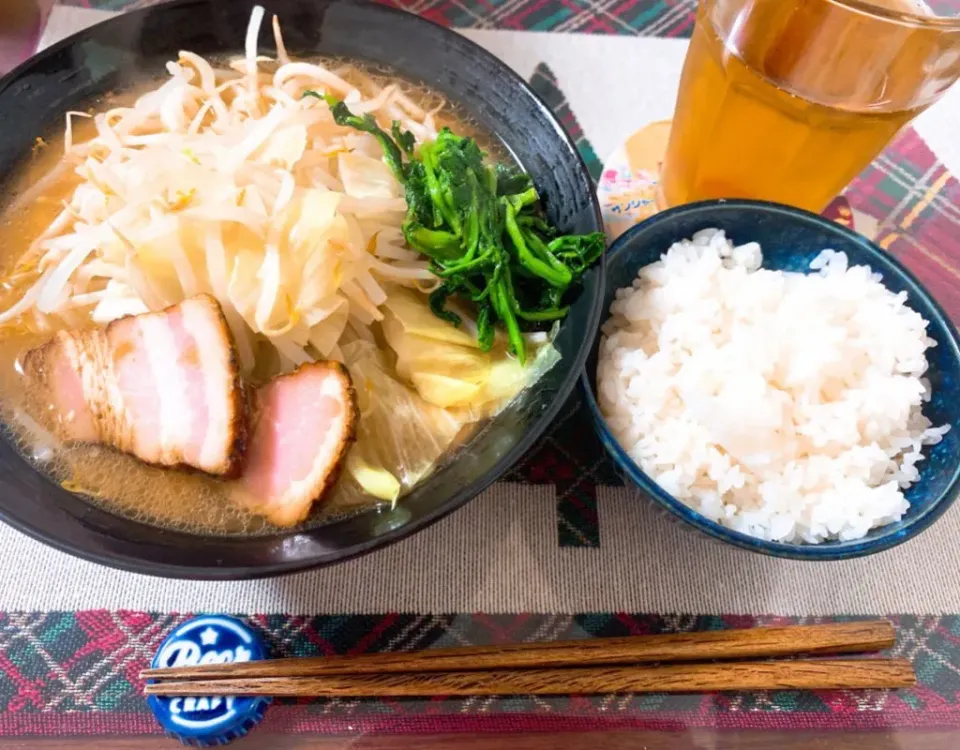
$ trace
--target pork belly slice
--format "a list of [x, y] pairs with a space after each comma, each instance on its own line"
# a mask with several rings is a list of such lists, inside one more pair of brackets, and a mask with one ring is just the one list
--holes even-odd
[[294, 372], [280, 376], [259, 389], [255, 394], [251, 436], [244, 473], [234, 484], [231, 494], [235, 501], [279, 526], [293, 526], [306, 518], [314, 502], [319, 501], [334, 485], [349, 449], [356, 438], [356, 428], [359, 415], [354, 388], [346, 368], [338, 362], [315, 362], [302, 365]]
[[65, 441], [101, 443], [129, 453], [148, 463], [168, 467], [191, 467], [216, 476], [233, 477], [241, 472], [248, 427], [248, 417], [233, 339], [216, 299], [202, 294], [159, 312], [121, 318], [102, 329], [59, 332], [50, 342], [29, 352], [24, 359], [24, 372], [38, 391], [38, 401], [48, 404], [40, 418]]

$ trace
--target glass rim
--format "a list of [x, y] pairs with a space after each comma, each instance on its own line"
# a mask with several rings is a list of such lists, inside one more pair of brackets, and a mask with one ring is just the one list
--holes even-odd
[[878, 5], [870, 0], [827, 0], [832, 4], [837, 5], [879, 19], [879, 20], [935, 30], [952, 31], [960, 31], [960, 16], [939, 16], [914, 13], [904, 10], [896, 10]]

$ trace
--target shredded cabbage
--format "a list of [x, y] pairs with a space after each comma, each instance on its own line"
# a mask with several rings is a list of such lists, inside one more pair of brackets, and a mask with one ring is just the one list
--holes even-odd
[[[347, 471], [364, 492], [386, 500], [393, 500], [392, 491], [395, 486], [407, 491], [432, 470], [437, 461], [454, 442], [457, 436], [469, 421], [423, 400], [416, 391], [395, 378], [381, 348], [369, 341], [356, 340], [342, 346], [344, 361], [351, 373], [357, 393], [360, 412], [357, 441], [351, 451]], [[341, 487], [338, 492], [349, 493], [350, 487]]]
[[391, 286], [385, 308], [387, 314], [382, 324], [384, 338], [396, 355], [396, 373], [411, 384], [423, 400], [440, 408], [461, 410], [461, 418], [468, 422], [493, 416], [521, 391], [553, 366], [561, 358], [552, 343], [553, 334], [527, 334], [526, 344], [534, 354], [534, 360], [523, 365], [509, 353], [505, 338], [499, 335], [490, 352], [480, 352], [475, 335], [469, 332], [469, 318], [462, 315], [465, 325], [456, 328], [432, 315], [409, 290]]

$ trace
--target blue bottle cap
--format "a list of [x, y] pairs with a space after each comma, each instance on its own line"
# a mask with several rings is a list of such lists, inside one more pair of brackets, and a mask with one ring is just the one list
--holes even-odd
[[[203, 747], [225, 744], [244, 735], [261, 720], [271, 699], [267, 697], [171, 697], [150, 695], [146, 699], [155, 716], [170, 736], [188, 745]], [[260, 660], [267, 658], [265, 646], [257, 633], [234, 617], [205, 615], [188, 620], [180, 625], [164, 641], [150, 665], [154, 668]]]

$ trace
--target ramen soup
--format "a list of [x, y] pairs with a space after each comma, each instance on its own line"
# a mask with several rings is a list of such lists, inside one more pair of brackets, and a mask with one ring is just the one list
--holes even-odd
[[[393, 133], [412, 159], [447, 126], [456, 134], [476, 136], [486, 152], [493, 147], [435, 93], [343, 60], [290, 60], [274, 19], [277, 60], [255, 55], [262, 12], [254, 12], [245, 57], [212, 62], [186, 51], [167, 65], [166, 78], [67, 116], [65, 131], [43, 139], [12, 186], [0, 231], [0, 396], [10, 437], [34, 466], [59, 484], [113, 511], [144, 522], [204, 534], [256, 534], [300, 523], [313, 524], [399, 500], [476, 430], [560, 358], [551, 344], [551, 315], [520, 327], [490, 326], [475, 306], [452, 297], [438, 316], [428, 302], [441, 283], [429, 258], [411, 248], [405, 190], [385, 153], [382, 132]], [[354, 121], [338, 121], [332, 101], [343, 101]]]

